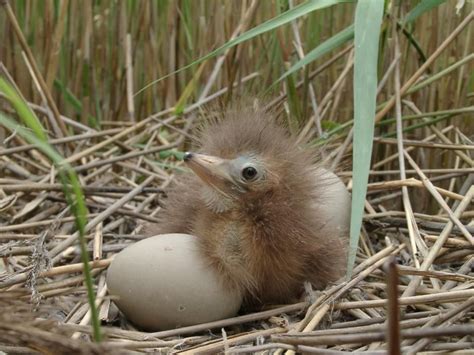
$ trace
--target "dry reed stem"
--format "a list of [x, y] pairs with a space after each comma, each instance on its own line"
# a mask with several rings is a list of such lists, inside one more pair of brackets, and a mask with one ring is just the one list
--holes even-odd
[[68, 134], [67, 129], [64, 123], [60, 118], [59, 111], [55, 102], [53, 99], [49, 89], [36, 63], [35, 57], [30, 49], [16, 18], [16, 17], [8, 1], [6, 1], [1, 4], [4, 8], [6, 10], [7, 16], [20, 43], [25, 54], [32, 69], [33, 79], [38, 81], [41, 89], [45, 96], [49, 106], [53, 112], [55, 123], [59, 126], [60, 130], [58, 133], [62, 136], [67, 136]]
[[433, 196], [440, 205], [448, 214], [450, 218], [457, 227], [461, 230], [463, 234], [470, 243], [474, 246], [474, 238], [469, 232], [464, 225], [459, 220], [459, 219], [452, 211], [435, 188], [434, 186], [415, 162], [408, 154], [409, 153], [404, 152], [404, 153], [410, 164], [415, 169], [422, 180], [423, 183], [428, 190]]
[[[418, 257], [418, 250], [420, 250], [422, 256], [426, 256], [427, 251], [426, 246], [421, 237], [419, 229], [414, 217], [413, 210], [409, 196], [407, 187], [402, 185], [402, 198], [408, 230], [410, 241], [412, 256], [416, 267], [419, 268], [420, 264]], [[400, 176], [400, 180], [406, 180], [405, 162], [402, 152], [404, 151], [403, 140], [403, 132], [401, 112], [401, 99], [400, 76], [400, 68], [399, 61], [396, 61], [395, 66], [394, 80], [395, 100], [396, 131], [397, 135], [397, 145], [399, 162]], [[392, 29], [395, 42], [394, 49], [396, 58], [400, 58], [400, 52], [398, 35], [395, 27], [392, 23]]]
[[[425, 142], [421, 141], [403, 140], [404, 146], [411, 146], [427, 148], [432, 149], [439, 149], [460, 150], [474, 150], [474, 145], [447, 144], [439, 143]], [[374, 137], [374, 142], [389, 144], [397, 144], [397, 141], [395, 139]]]
[[[400, 305], [412, 305], [436, 302], [442, 303], [445, 302], [455, 302], [474, 295], [474, 290], [466, 290], [464, 291], [460, 291], [440, 292], [435, 294], [406, 297], [402, 297], [398, 300]], [[387, 304], [387, 300], [369, 300], [367, 301], [343, 302], [334, 304], [334, 309], [340, 309], [365, 308], [382, 307]]]
[[[354, 343], [359, 344], [368, 343], [376, 341], [381, 341], [385, 340], [385, 334], [382, 332], [376, 332], [360, 335], [354, 335], [350, 334], [334, 336], [326, 336], [316, 337], [308, 334], [302, 335], [287, 334], [285, 335], [273, 335], [270, 339], [280, 342], [295, 345], [326, 345], [349, 344]], [[458, 336], [469, 335], [474, 332], [474, 325], [457, 325], [455, 326], [435, 328], [411, 329], [406, 331], [402, 329], [401, 336], [404, 338], [441, 337], [439, 336]]]
[[397, 265], [394, 257], [392, 255], [385, 266], [385, 270], [387, 274], [387, 314], [387, 333], [386, 335], [388, 351], [389, 355], [400, 355], [400, 347], [401, 343], [400, 334], [400, 312], [398, 298], [398, 289], [399, 279]]
[[[403, 96], [407, 91], [419, 78], [429, 67], [456, 37], [474, 18], [474, 11], [471, 11], [452, 33], [451, 33], [427, 60], [423, 64], [410, 78], [400, 89], [400, 96]], [[393, 96], [384, 107], [381, 111], [378, 112], [375, 118], [375, 122], [380, 121], [394, 106], [397, 98]]]

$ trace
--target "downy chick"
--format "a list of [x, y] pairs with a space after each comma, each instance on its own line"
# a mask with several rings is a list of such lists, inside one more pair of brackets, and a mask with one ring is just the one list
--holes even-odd
[[[236, 289], [243, 294], [246, 304], [287, 303], [295, 300], [302, 294], [304, 281], [309, 281], [316, 289], [321, 289], [342, 276], [345, 270], [346, 244], [346, 228], [335, 228], [325, 206], [331, 201], [335, 176], [315, 164], [317, 156], [313, 150], [304, 150], [295, 145], [295, 137], [290, 136], [283, 127], [275, 123], [272, 115], [252, 108], [239, 107], [227, 110], [221, 118], [207, 124], [199, 135], [198, 153], [185, 153], [184, 162], [194, 173], [177, 175], [174, 188], [169, 194], [159, 215], [161, 223], [148, 225], [145, 233], [149, 235], [168, 233], [186, 233], [198, 236], [202, 254], [210, 266], [218, 272], [226, 286]], [[339, 213], [346, 215], [349, 208], [345, 199]]]

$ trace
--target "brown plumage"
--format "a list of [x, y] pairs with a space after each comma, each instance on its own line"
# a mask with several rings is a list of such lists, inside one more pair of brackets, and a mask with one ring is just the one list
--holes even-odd
[[314, 162], [316, 156], [312, 150], [303, 150], [296, 146], [294, 137], [287, 134], [286, 130], [275, 122], [271, 114], [240, 106], [223, 112], [224, 117], [207, 124], [200, 134], [198, 151], [203, 154], [188, 153], [184, 156], [186, 164], [195, 174], [176, 175], [176, 184], [170, 193], [159, 216], [161, 223], [147, 226], [145, 234], [154, 235], [164, 233], [189, 233], [199, 238], [203, 255], [208, 261], [210, 266], [217, 270], [226, 286], [235, 288], [241, 292], [248, 303], [280, 303], [292, 301], [301, 295], [304, 281], [309, 281], [317, 288], [322, 288], [342, 275], [345, 267], [345, 240], [338, 231], [327, 227], [327, 221], [320, 217], [327, 194], [327, 175]]

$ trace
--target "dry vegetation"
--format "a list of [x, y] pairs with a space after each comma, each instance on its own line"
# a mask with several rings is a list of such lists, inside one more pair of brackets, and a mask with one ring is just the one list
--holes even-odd
[[[344, 4], [309, 14], [288, 25], [245, 42], [210, 60], [162, 80], [133, 97], [143, 86], [201, 57], [229, 39], [286, 10], [293, 1], [65, 1], [11, 1], [12, 12], [24, 37], [24, 42], [15, 30], [5, 5], [0, 7], [0, 74], [18, 89], [47, 129], [49, 143], [62, 153], [80, 176], [89, 212], [86, 229], [104, 341], [98, 346], [91, 341], [90, 316], [74, 219], [50, 161], [18, 134], [0, 126], [0, 256], [0, 352], [96, 353], [143, 352], [227, 352], [328, 353], [355, 350], [376, 353], [397, 349], [397, 330], [401, 330], [403, 352], [472, 350], [474, 291], [473, 254], [474, 142], [473, 8], [469, 1], [457, 16], [453, 0], [422, 15], [410, 27], [393, 31], [393, 15], [384, 19], [380, 43], [378, 110], [375, 142], [362, 234], [353, 277], [312, 296], [312, 302], [288, 305], [213, 323], [154, 333], [140, 332], [118, 315], [106, 292], [105, 271], [115, 253], [141, 238], [141, 221], [155, 221], [168, 184], [181, 168], [180, 156], [189, 145], [204, 104], [265, 92], [288, 68], [290, 63], [353, 22], [355, 4]], [[323, 154], [329, 167], [341, 167], [339, 174], [351, 188], [353, 46], [350, 41], [275, 86], [266, 102], [280, 111], [291, 129], [314, 144], [324, 143]], [[14, 109], [0, 92], [0, 112], [14, 117]], [[387, 10], [401, 20], [414, 5], [405, 0], [399, 12]], [[397, 96], [402, 96], [398, 122], [403, 123], [403, 136], [396, 136]], [[399, 165], [399, 155], [405, 156], [404, 167]]]

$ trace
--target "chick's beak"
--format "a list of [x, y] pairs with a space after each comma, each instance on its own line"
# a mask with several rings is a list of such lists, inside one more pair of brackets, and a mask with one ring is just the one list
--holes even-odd
[[225, 194], [228, 189], [229, 183], [232, 183], [232, 179], [229, 173], [229, 165], [227, 160], [213, 156], [188, 152], [186, 152], [183, 158], [186, 165], [205, 183]]

